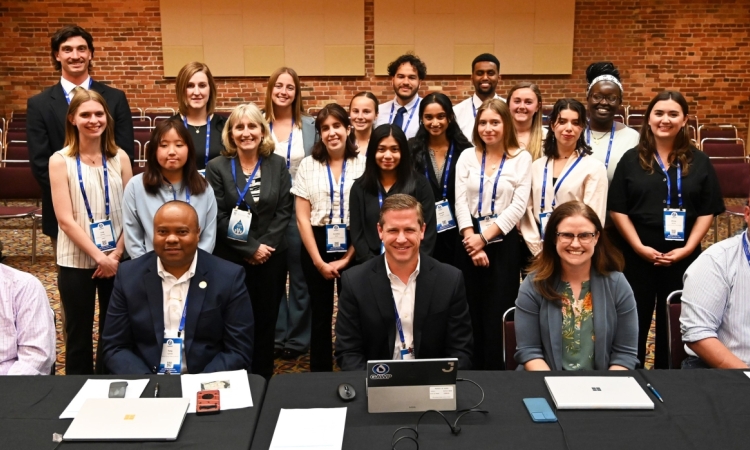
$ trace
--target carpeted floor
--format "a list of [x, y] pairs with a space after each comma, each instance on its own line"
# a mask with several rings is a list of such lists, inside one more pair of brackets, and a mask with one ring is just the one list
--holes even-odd
[[[56, 270], [49, 239], [38, 231], [37, 240], [37, 259], [35, 264], [31, 264], [31, 219], [26, 219], [0, 220], [0, 240], [4, 247], [3, 254], [6, 258], [3, 263], [14, 268], [31, 273], [39, 278], [47, 290], [51, 305], [56, 314], [57, 326], [57, 374], [64, 374], [65, 350], [62, 340], [59, 294], [57, 288], [57, 279]], [[277, 359], [275, 363], [275, 373], [285, 373], [309, 371], [309, 355], [304, 355], [294, 360]], [[646, 368], [651, 368], [652, 364], [653, 338], [653, 326], [649, 339], [649, 356], [646, 363]], [[743, 217], [732, 217], [733, 232], [741, 230], [744, 225]], [[719, 228], [719, 240], [724, 239], [727, 235], [726, 219], [722, 218]], [[703, 247], [706, 248], [714, 242], [714, 231], [712, 227], [703, 242]], [[726, 199], [726, 205], [744, 205], [745, 199]], [[97, 337], [96, 322], [92, 332], [95, 341]], [[336, 313], [334, 309], [334, 324]]]

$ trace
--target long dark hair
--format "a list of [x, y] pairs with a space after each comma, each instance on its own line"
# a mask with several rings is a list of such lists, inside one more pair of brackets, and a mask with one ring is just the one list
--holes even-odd
[[546, 299], [552, 301], [563, 300], [562, 295], [557, 292], [555, 284], [560, 276], [562, 269], [559, 255], [556, 248], [558, 227], [561, 221], [571, 216], [581, 216], [591, 222], [595, 227], [598, 237], [591, 260], [592, 267], [599, 274], [606, 275], [614, 271], [622, 271], [624, 266], [624, 260], [620, 250], [609, 241], [607, 233], [603, 233], [603, 228], [599, 217], [592, 208], [580, 201], [570, 201], [558, 206], [551, 214], [547, 225], [541, 253], [534, 260], [528, 270], [535, 273], [534, 278], [534, 284], [538, 292]]
[[[315, 121], [315, 128], [318, 136], [322, 136], [321, 131], [322, 125], [329, 116], [332, 116], [346, 127], [349, 128], [351, 124], [349, 116], [345, 109], [336, 103], [330, 103], [323, 107], [318, 114]], [[311, 155], [315, 160], [326, 164], [330, 159], [327, 148], [321, 139], [314, 144]], [[355, 158], [358, 154], [353, 138], [346, 132], [345, 139], [345, 148], [344, 159]]]
[[424, 109], [429, 105], [435, 103], [439, 104], [445, 112], [448, 122], [448, 126], [446, 130], [446, 137], [448, 141], [454, 145], [454, 151], [459, 151], [473, 146], [462, 132], [456, 121], [455, 114], [450, 100], [445, 94], [439, 93], [431, 93], [424, 97], [420, 103], [419, 112], [420, 125], [415, 137], [409, 140], [409, 147], [411, 152], [415, 170], [422, 172], [426, 166], [430, 164], [429, 153], [429, 143], [430, 135], [423, 122]]
[[[577, 100], [570, 98], [558, 99], [554, 106], [549, 118], [549, 123], [550, 129], [547, 137], [544, 141], [543, 150], [544, 155], [550, 158], [556, 158], [559, 156], [557, 148], [557, 143], [553, 128], [558, 121], [562, 111], [567, 110], [571, 110], [578, 113], [579, 117], [579, 124], [583, 130], [587, 121], [586, 109], [582, 103]], [[588, 155], [592, 153], [592, 149], [586, 142], [585, 136], [582, 131], [576, 143], [576, 149]]]
[[[646, 123], [641, 127], [638, 148], [639, 161], [642, 168], [650, 174], [654, 172], [653, 166], [654, 156], [656, 149], [656, 145], [652, 130], [648, 122], [653, 109], [656, 103], [660, 101], [673, 100], [679, 104], [685, 117], [688, 117], [689, 111], [688, 103], [683, 95], [676, 91], [671, 91], [667, 90], [656, 95], [649, 104], [645, 113]], [[692, 161], [692, 156], [689, 133], [687, 125], [676, 136], [673, 148], [669, 156], [669, 161], [664, 164], [670, 164], [679, 159], [683, 175], [689, 174], [689, 166]]]
[[396, 168], [397, 180], [388, 193], [396, 193], [413, 194], [416, 188], [416, 179], [417, 175], [414, 169], [411, 155], [405, 134], [400, 127], [392, 124], [383, 124], [375, 128], [369, 141], [366, 157], [366, 166], [363, 174], [360, 179], [364, 189], [370, 193], [376, 195], [379, 189], [381, 170], [377, 164], [375, 159], [378, 147], [382, 140], [390, 136], [394, 138], [399, 146], [400, 156], [400, 160]]
[[159, 163], [156, 156], [160, 141], [167, 132], [171, 130], [175, 131], [188, 148], [187, 160], [182, 169], [182, 184], [189, 188], [191, 195], [199, 195], [206, 191], [208, 184], [204, 177], [197, 172], [195, 149], [192, 138], [182, 122], [177, 116], [168, 120], [161, 121], [156, 125], [151, 134], [146, 150], [146, 167], [142, 177], [145, 190], [150, 194], [156, 195], [163, 183], [163, 177]]

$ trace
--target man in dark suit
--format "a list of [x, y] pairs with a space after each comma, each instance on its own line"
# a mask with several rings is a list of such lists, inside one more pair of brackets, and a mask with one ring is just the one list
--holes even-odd
[[339, 297], [335, 354], [338, 365], [343, 370], [365, 370], [367, 360], [446, 358], [455, 356], [459, 361], [459, 369], [469, 369], [472, 352], [472, 331], [462, 272], [419, 252], [420, 243], [424, 236], [425, 226], [420, 203], [409, 195], [397, 194], [388, 197], [383, 203], [377, 228], [385, 249], [385, 253], [345, 272], [342, 276], [342, 291]]
[[32, 171], [42, 189], [43, 223], [43, 233], [51, 238], [54, 249], [58, 231], [58, 226], [52, 203], [48, 167], [49, 159], [53, 153], [63, 148], [65, 139], [65, 125], [68, 105], [76, 87], [94, 90], [100, 93], [106, 101], [115, 123], [115, 140], [118, 146], [124, 150], [133, 162], [134, 136], [131, 111], [125, 94], [121, 91], [95, 81], [88, 75], [94, 53], [93, 38], [86, 30], [77, 26], [66, 26], [55, 33], [51, 39], [51, 55], [55, 69], [61, 71], [61, 81], [29, 99], [27, 103], [27, 141]]
[[[102, 359], [107, 369], [114, 374], [175, 373], [201, 373], [243, 369], [250, 369], [252, 361], [254, 322], [250, 299], [244, 283], [245, 275], [241, 267], [212, 255], [197, 248], [200, 231], [196, 212], [187, 202], [173, 201], [167, 203], [158, 210], [154, 218], [154, 250], [136, 259], [122, 263], [118, 271], [106, 318], [102, 339]], [[163, 356], [170, 349], [176, 349], [168, 359]]]

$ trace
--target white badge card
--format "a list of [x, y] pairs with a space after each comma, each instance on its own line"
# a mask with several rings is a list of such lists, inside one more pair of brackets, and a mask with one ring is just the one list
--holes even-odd
[[181, 363], [182, 349], [183, 339], [179, 338], [164, 338], [159, 369], [158, 374], [180, 374], [182, 364]]
[[405, 349], [400, 349], [400, 355], [402, 360], [413, 360], [415, 359], [414, 355], [413, 348], [409, 348]]
[[200, 169], [199, 168], [198, 173], [205, 178], [206, 174], [206, 170], [204, 169]]
[[115, 249], [116, 245], [113, 226], [111, 220], [102, 220], [90, 224], [90, 231], [92, 239], [95, 244], [100, 250], [105, 251]]
[[674, 209], [664, 209], [664, 230], [665, 240], [670, 241], [685, 241], [685, 228], [686, 214], [684, 210]]
[[346, 233], [346, 225], [342, 224], [326, 224], [326, 249], [327, 253], [335, 253], [346, 252], [348, 249], [348, 245]]
[[230, 239], [245, 242], [247, 242], [249, 234], [252, 217], [252, 213], [249, 211], [244, 211], [234, 207], [228, 224], [227, 237]]
[[[480, 233], [484, 234], [484, 231], [490, 228], [495, 223], [495, 219], [497, 219], [497, 214], [493, 214], [495, 215], [486, 216], [479, 219], [479, 223]], [[503, 241], [503, 235], [502, 236], [502, 232], [492, 239], [488, 240], [488, 244], [499, 242]]]
[[439, 233], [451, 229], [456, 228], [457, 225], [450, 208], [449, 204], [447, 200], [435, 202], [436, 212], [437, 232]]
[[540, 236], [542, 241], [544, 240], [545, 232], [548, 221], [551, 214], [550, 212], [539, 213], [540, 227]]

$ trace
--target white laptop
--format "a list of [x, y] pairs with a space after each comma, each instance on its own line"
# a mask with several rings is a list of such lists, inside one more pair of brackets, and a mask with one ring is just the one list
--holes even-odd
[[425, 411], [429, 410], [456, 411], [456, 383], [458, 362], [457, 358], [438, 359], [398, 360], [367, 361], [367, 380], [368, 412], [374, 413]]
[[107, 398], [105, 399], [88, 399], [83, 405], [63, 437], [63, 441], [172, 441], [177, 439], [189, 405], [189, 400], [182, 398], [138, 398], [134, 399], [120, 398]]
[[611, 377], [564, 376], [560, 377], [549, 376], [544, 378], [547, 386], [558, 410], [573, 409], [635, 409], [654, 410], [654, 404], [648, 395], [633, 377]]

